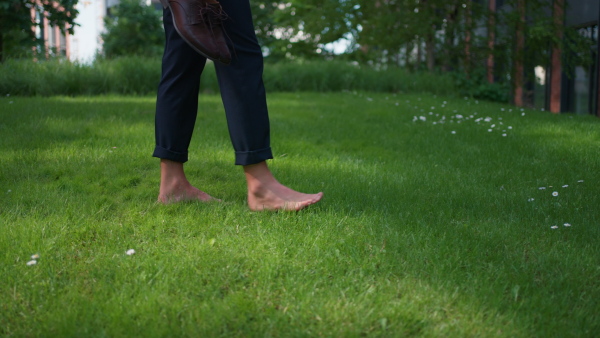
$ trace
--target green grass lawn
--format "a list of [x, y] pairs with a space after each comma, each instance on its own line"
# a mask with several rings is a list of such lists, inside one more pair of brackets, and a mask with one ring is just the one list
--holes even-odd
[[[152, 158], [154, 98], [106, 97], [0, 98], [0, 336], [136, 337], [141, 336], [506, 336], [596, 336], [600, 331], [600, 119], [519, 109], [503, 105], [427, 95], [352, 93], [331, 94], [274, 94], [269, 97], [274, 158], [269, 164], [281, 182], [303, 192], [325, 192], [322, 202], [298, 213], [253, 213], [245, 206], [245, 183], [241, 169], [235, 166], [220, 97], [202, 96], [187, 172], [192, 183], [224, 203], [188, 203], [164, 206], [155, 203], [159, 180], [158, 159]], [[36, 265], [27, 265], [34, 253], [40, 255]]]

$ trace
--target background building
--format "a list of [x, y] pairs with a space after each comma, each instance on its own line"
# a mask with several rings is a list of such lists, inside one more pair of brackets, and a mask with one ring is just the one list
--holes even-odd
[[[587, 64], [568, 64], [564, 61], [570, 57], [562, 50], [549, 48], [548, 52], [551, 56], [550, 64], [531, 66], [531, 70], [525, 66], [524, 72], [536, 80], [524, 83], [524, 90], [520, 93], [514, 92], [513, 96], [515, 103], [519, 99], [527, 106], [548, 110], [554, 113], [567, 112], [579, 114], [593, 114], [600, 117], [599, 92], [600, 70], [599, 66], [600, 52], [598, 44], [598, 26], [600, 19], [600, 0], [550, 0], [546, 11], [547, 15], [554, 17], [555, 23], [568, 27], [575, 28], [580, 35], [590, 41], [591, 48], [582, 57], [587, 60]], [[516, 10], [507, 6], [503, 0], [487, 0], [490, 5], [490, 10]], [[526, 49], [528, 41], [523, 41]]]
[[563, 69], [560, 64], [554, 62], [551, 66], [561, 68], [560, 102], [554, 102], [555, 105], [560, 105], [559, 111], [564, 112], [573, 112], [579, 114], [587, 114], [591, 113], [600, 117], [599, 95], [599, 89], [598, 82], [600, 79], [599, 61], [598, 32], [600, 17], [600, 2], [597, 0], [570, 0], [567, 4], [565, 16], [565, 25], [578, 28], [579, 33], [586, 38], [592, 40], [593, 46], [589, 51], [589, 57], [592, 61], [590, 66], [575, 65], [572, 69]]

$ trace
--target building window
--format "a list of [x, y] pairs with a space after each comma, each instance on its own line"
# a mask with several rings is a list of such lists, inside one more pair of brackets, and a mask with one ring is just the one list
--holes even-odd
[[593, 112], [598, 93], [596, 87], [598, 68], [597, 46], [598, 42], [598, 24], [583, 27], [578, 30], [580, 35], [590, 40], [594, 46], [589, 52], [589, 56], [591, 63], [589, 66], [575, 65], [573, 69], [571, 78], [568, 81], [568, 111], [577, 114], [589, 114]]

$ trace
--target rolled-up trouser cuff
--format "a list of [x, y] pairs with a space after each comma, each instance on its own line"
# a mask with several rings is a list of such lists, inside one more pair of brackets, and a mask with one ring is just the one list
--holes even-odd
[[180, 153], [171, 151], [166, 149], [159, 146], [156, 146], [152, 157], [156, 157], [162, 159], [172, 160], [172, 161], [184, 163], [188, 161], [188, 153]]
[[269, 159], [273, 159], [272, 151], [270, 147], [259, 150], [248, 152], [235, 152], [235, 165], [249, 165], [259, 163]]

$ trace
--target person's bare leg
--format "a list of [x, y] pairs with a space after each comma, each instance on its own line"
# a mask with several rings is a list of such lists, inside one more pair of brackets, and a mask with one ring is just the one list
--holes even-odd
[[192, 186], [186, 178], [183, 167], [183, 163], [164, 159], [161, 159], [160, 165], [161, 169], [161, 178], [158, 202], [165, 204], [183, 201], [187, 201], [196, 200], [205, 202], [210, 201], [219, 201], [202, 191]]
[[279, 183], [272, 174], [265, 161], [257, 164], [243, 166], [247, 182], [248, 190], [248, 204], [251, 210], [257, 211], [266, 210], [282, 210], [297, 211], [317, 202], [323, 197], [322, 191], [316, 194], [306, 194], [295, 191]]

